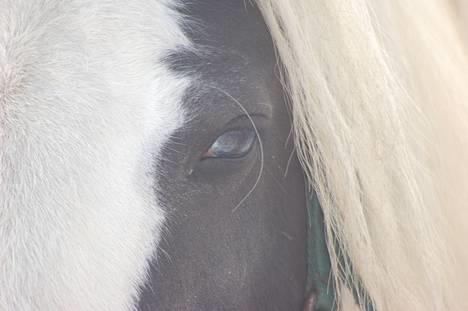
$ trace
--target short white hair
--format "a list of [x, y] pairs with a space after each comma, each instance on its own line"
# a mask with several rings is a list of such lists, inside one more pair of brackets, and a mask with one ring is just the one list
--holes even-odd
[[164, 63], [167, 52], [189, 44], [179, 24], [180, 15], [171, 6], [176, 1], [120, 0], [0, 0], [0, 310], [94, 311], [98, 310], [121, 311], [135, 309], [139, 288], [145, 282], [148, 263], [156, 249], [164, 216], [155, 191], [156, 176], [153, 172], [162, 146], [174, 130], [184, 122], [181, 99], [187, 86], [186, 78], [174, 75]]

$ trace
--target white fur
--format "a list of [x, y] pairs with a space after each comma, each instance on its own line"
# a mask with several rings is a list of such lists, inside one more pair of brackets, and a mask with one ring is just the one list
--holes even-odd
[[161, 60], [166, 52], [188, 43], [177, 23], [178, 15], [169, 8], [170, 1], [123, 0], [0, 0], [0, 276], [0, 310], [128, 310], [133, 308], [135, 297], [144, 277], [148, 262], [158, 242], [160, 229], [164, 216], [155, 196], [153, 168], [157, 162], [158, 152], [168, 137], [183, 121], [180, 103], [187, 81], [170, 73]]

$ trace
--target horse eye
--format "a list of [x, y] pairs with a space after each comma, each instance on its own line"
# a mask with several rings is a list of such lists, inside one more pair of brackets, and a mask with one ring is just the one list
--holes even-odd
[[202, 159], [215, 158], [225, 158], [229, 159], [234, 158], [239, 158], [243, 157], [248, 154], [254, 143], [256, 138], [256, 131], [248, 129], [244, 129], [242, 130], [234, 130], [226, 132], [217, 138], [207, 151], [203, 154]]

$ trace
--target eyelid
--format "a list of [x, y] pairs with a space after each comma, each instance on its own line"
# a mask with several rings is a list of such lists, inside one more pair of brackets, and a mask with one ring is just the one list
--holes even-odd
[[202, 155], [202, 160], [212, 158], [226, 159], [241, 158], [245, 156], [249, 153], [257, 138], [256, 132], [252, 129], [247, 129], [239, 129], [229, 130], [220, 135], [216, 139], [211, 145], [207, 151]]
[[226, 124], [224, 127], [225, 131], [231, 130], [242, 129], [248, 128], [253, 129], [252, 123], [252, 119], [254, 121], [256, 125], [264, 123], [266, 121], [270, 120], [269, 116], [263, 113], [249, 113], [249, 115], [243, 114], [237, 116], [233, 118], [228, 122]]

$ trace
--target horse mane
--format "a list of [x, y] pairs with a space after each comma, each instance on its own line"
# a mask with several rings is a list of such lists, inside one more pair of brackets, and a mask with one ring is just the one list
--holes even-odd
[[368, 303], [378, 310], [468, 310], [468, 305], [465, 299], [468, 257], [466, 243], [468, 224], [468, 167], [465, 163], [468, 158], [468, 80], [467, 35], [462, 30], [461, 14], [457, 13], [455, 1], [429, 0], [355, 1], [333, 0], [324, 1], [312, 0], [279, 1], [258, 0], [258, 4], [269, 28], [284, 70], [283, 78], [292, 110], [297, 152], [310, 183], [317, 193], [324, 213], [328, 243], [339, 306], [346, 311], [356, 307], [350, 294], [354, 292], [362, 311]]

